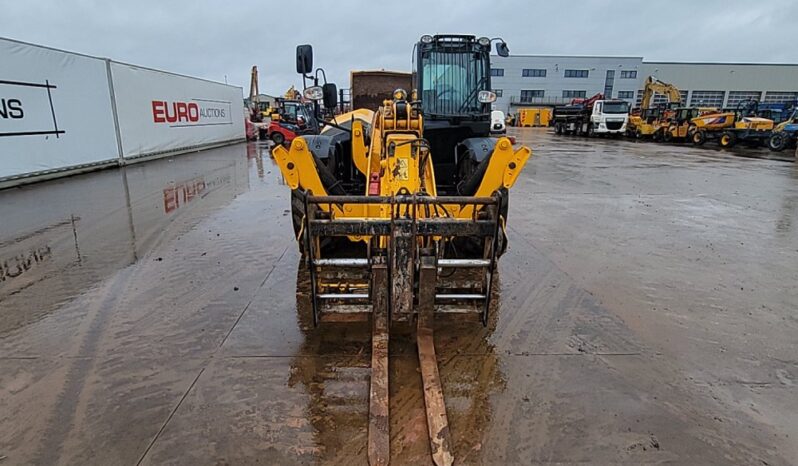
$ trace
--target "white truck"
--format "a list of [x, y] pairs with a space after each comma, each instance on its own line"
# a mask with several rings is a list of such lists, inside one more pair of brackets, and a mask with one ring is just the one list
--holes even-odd
[[604, 99], [603, 94], [598, 94], [588, 99], [573, 99], [570, 105], [554, 108], [553, 123], [556, 134], [569, 134], [581, 136], [590, 136], [603, 134], [610, 135], [621, 135], [625, 133], [628, 122], [629, 105], [626, 101], [620, 100]]

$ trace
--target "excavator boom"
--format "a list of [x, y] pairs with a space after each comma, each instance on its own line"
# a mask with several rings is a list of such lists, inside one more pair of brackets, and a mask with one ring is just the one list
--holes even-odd
[[645, 83], [642, 100], [641, 101], [641, 109], [645, 110], [650, 108], [654, 95], [657, 93], [667, 96], [669, 104], [681, 105], [681, 94], [678, 88], [671, 84], [659, 80], [649, 75]]

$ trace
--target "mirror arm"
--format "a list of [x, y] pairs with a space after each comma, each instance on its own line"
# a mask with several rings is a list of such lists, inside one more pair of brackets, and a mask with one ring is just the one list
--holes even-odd
[[318, 83], [318, 76], [319, 72], [321, 72], [325, 85], [327, 82], [326, 73], [324, 69], [320, 67], [315, 70], [315, 75], [314, 79], [316, 80], [316, 83]]

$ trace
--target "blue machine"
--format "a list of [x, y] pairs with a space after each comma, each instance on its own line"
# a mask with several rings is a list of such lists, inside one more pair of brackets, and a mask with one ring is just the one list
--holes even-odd
[[768, 140], [768, 148], [772, 151], [781, 151], [789, 146], [794, 145], [798, 136], [798, 109], [793, 109], [788, 119], [787, 118], [778, 125]]
[[773, 120], [776, 125], [789, 119], [798, 105], [798, 101], [792, 100], [794, 101], [771, 103], [760, 103], [758, 107], [758, 115], [761, 117]]

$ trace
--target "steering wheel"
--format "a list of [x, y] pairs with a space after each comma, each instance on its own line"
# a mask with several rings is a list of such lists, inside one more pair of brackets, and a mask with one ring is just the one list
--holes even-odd
[[446, 100], [451, 99], [451, 97], [447, 98], [443, 97], [447, 94], [454, 94], [455, 90], [453, 87], [450, 86], [442, 87], [443, 90], [439, 92], [436, 89], [436, 97], [437, 99]]

